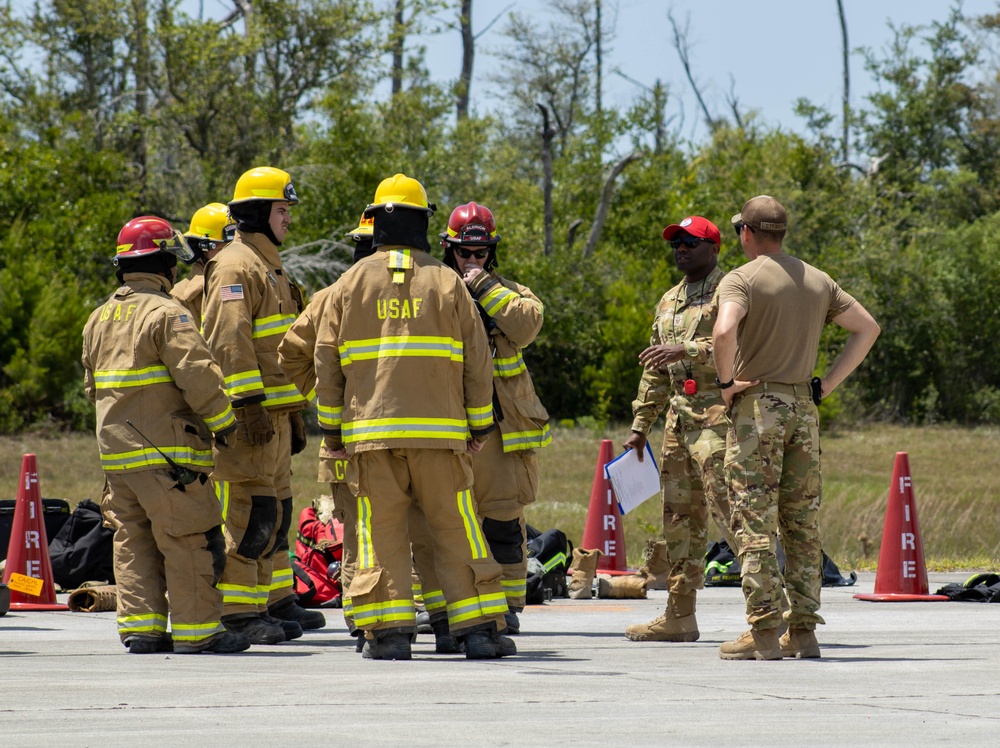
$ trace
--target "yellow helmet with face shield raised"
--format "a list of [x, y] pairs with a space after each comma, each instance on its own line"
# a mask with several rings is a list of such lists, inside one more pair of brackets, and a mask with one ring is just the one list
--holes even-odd
[[217, 202], [204, 206], [196, 211], [191, 220], [190, 226], [184, 236], [195, 255], [194, 260], [203, 259], [207, 253], [232, 241], [235, 237], [236, 225], [231, 218], [227, 206]]

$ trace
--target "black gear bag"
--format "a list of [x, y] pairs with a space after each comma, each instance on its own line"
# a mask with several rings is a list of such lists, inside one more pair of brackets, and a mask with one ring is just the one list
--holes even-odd
[[527, 605], [542, 604], [547, 600], [557, 597], [568, 597], [568, 592], [566, 578], [569, 560], [572, 556], [573, 547], [563, 532], [557, 529], [541, 532], [526, 524], [528, 559], [528, 567], [526, 601]]
[[54, 581], [63, 589], [75, 589], [85, 582], [105, 580], [110, 584], [115, 584], [113, 560], [113, 530], [103, 526], [100, 507], [90, 499], [84, 499], [77, 506], [49, 544], [49, 553]]

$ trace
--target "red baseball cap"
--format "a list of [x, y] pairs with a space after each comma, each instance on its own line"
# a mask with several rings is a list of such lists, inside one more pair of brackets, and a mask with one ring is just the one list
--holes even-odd
[[668, 225], [662, 232], [664, 240], [669, 241], [682, 231], [692, 236], [709, 240], [717, 245], [721, 245], [721, 238], [719, 228], [713, 223], [702, 216], [689, 216], [677, 224]]

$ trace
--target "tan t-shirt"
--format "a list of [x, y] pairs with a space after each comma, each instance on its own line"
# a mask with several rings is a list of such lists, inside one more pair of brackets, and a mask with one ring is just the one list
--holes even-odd
[[730, 301], [738, 304], [747, 312], [738, 329], [734, 374], [736, 379], [795, 384], [808, 381], [813, 375], [821, 333], [824, 325], [853, 305], [856, 300], [840, 288], [827, 274], [792, 256], [782, 253], [775, 255], [763, 255], [726, 275], [720, 285], [720, 306]]

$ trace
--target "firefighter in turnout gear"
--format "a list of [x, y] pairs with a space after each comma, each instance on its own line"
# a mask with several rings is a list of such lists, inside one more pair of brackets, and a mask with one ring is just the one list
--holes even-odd
[[232, 451], [216, 454], [214, 477], [225, 520], [227, 563], [221, 586], [224, 602], [223, 621], [229, 630], [245, 632], [252, 642], [272, 644], [301, 636], [302, 628], [319, 628], [326, 624], [322, 614], [297, 606], [287, 548], [287, 535], [292, 517], [290, 467], [292, 450], [304, 448], [305, 432], [300, 413], [306, 401], [278, 367], [277, 345], [301, 308], [298, 292], [284, 272], [278, 249], [288, 230], [291, 206], [298, 202], [289, 174], [271, 167], [258, 167], [241, 175], [228, 209], [237, 226], [233, 243], [206, 264], [204, 305], [202, 325], [206, 340], [220, 366], [239, 426]]
[[83, 361], [86, 393], [97, 409], [97, 436], [107, 487], [101, 509], [114, 526], [114, 564], [117, 583], [117, 623], [120, 638], [131, 653], [239, 652], [251, 646], [246, 636], [227, 631], [222, 624], [222, 595], [217, 586], [225, 561], [221, 514], [207, 475], [212, 467], [212, 438], [223, 449], [237, 428], [220, 372], [189, 311], [169, 296], [179, 259], [191, 260], [190, 249], [165, 219], [147, 216], [129, 221], [119, 233], [116, 261], [120, 288], [91, 315], [83, 331]]
[[192, 266], [187, 277], [177, 282], [171, 291], [171, 295], [189, 309], [199, 327], [201, 322], [204, 290], [204, 271], [206, 263], [231, 242], [235, 234], [236, 227], [229, 217], [228, 208], [223, 203], [211, 203], [197, 210], [191, 220], [189, 228], [184, 237], [193, 254], [193, 259], [188, 263]]
[[380, 184], [366, 213], [374, 216], [374, 254], [357, 262], [335, 285], [318, 337], [315, 357], [320, 424], [334, 457], [350, 455], [348, 479], [358, 505], [358, 566], [350, 588], [355, 624], [366, 632], [365, 657], [377, 659], [410, 659], [410, 637], [415, 628], [408, 518], [412, 505], [419, 505], [432, 532], [450, 629], [464, 643], [468, 659], [494, 658], [517, 653], [512, 640], [501, 635], [507, 608], [500, 582], [501, 570], [491, 554], [476, 515], [472, 497], [472, 453], [480, 450], [493, 428], [491, 368], [486, 338], [472, 301], [459, 277], [428, 253], [427, 225], [433, 210], [420, 183], [399, 173]]
[[[351, 634], [358, 637], [359, 652], [363, 644], [363, 632], [354, 624], [353, 605], [349, 590], [357, 565], [358, 544], [357, 521], [357, 501], [346, 480], [347, 457], [336, 457], [324, 440], [320, 447], [319, 460], [319, 482], [329, 482], [336, 512], [344, 527], [343, 559], [341, 569], [341, 581], [345, 621]], [[279, 360], [285, 372], [303, 393], [310, 393], [316, 382], [315, 358], [318, 337], [331, 335], [331, 330], [323, 321], [329, 319], [328, 308], [334, 298], [334, 285], [316, 292], [305, 311], [290, 328], [279, 347]], [[432, 535], [421, 510], [414, 504], [409, 510], [408, 523], [415, 574], [424, 581], [422, 586], [415, 581], [412, 589], [414, 596], [420, 594], [428, 611], [433, 616], [431, 624], [435, 635], [435, 653], [451, 655], [460, 651], [458, 641], [450, 634], [445, 598], [436, 574]], [[355, 242], [354, 263], [373, 254], [373, 217], [363, 215], [357, 227], [347, 235]], [[320, 423], [328, 422], [330, 415], [320, 407]]]
[[525, 605], [527, 561], [524, 507], [535, 501], [538, 482], [538, 470], [535, 450], [551, 444], [548, 414], [537, 396], [521, 351], [535, 339], [543, 324], [543, 304], [527, 287], [503, 278], [496, 273], [498, 236], [494, 216], [488, 208], [471, 202], [455, 208], [449, 219], [447, 232], [440, 234], [445, 251], [444, 262], [459, 273], [476, 303], [477, 310], [488, 334], [493, 361], [494, 417], [498, 424], [501, 439], [491, 439], [474, 458], [474, 493], [485, 536], [496, 559], [503, 567], [502, 584], [508, 605], [507, 630], [514, 635], [519, 631], [518, 613]]
[[[334, 456], [324, 440], [320, 442], [318, 482], [329, 483], [334, 506], [334, 517], [340, 520], [344, 528], [343, 549], [340, 578], [342, 595], [342, 609], [349, 632], [355, 637], [360, 633], [353, 621], [352, 603], [348, 592], [356, 565], [357, 553], [357, 515], [356, 500], [347, 483], [347, 458]], [[307, 399], [315, 403], [316, 370], [314, 360], [318, 330], [333, 291], [332, 285], [317, 292], [309, 304], [286, 333], [279, 346], [279, 363], [286, 375]], [[372, 254], [372, 219], [363, 216], [357, 228], [347, 234], [355, 243], [354, 262]], [[325, 415], [320, 411], [321, 422]]]

